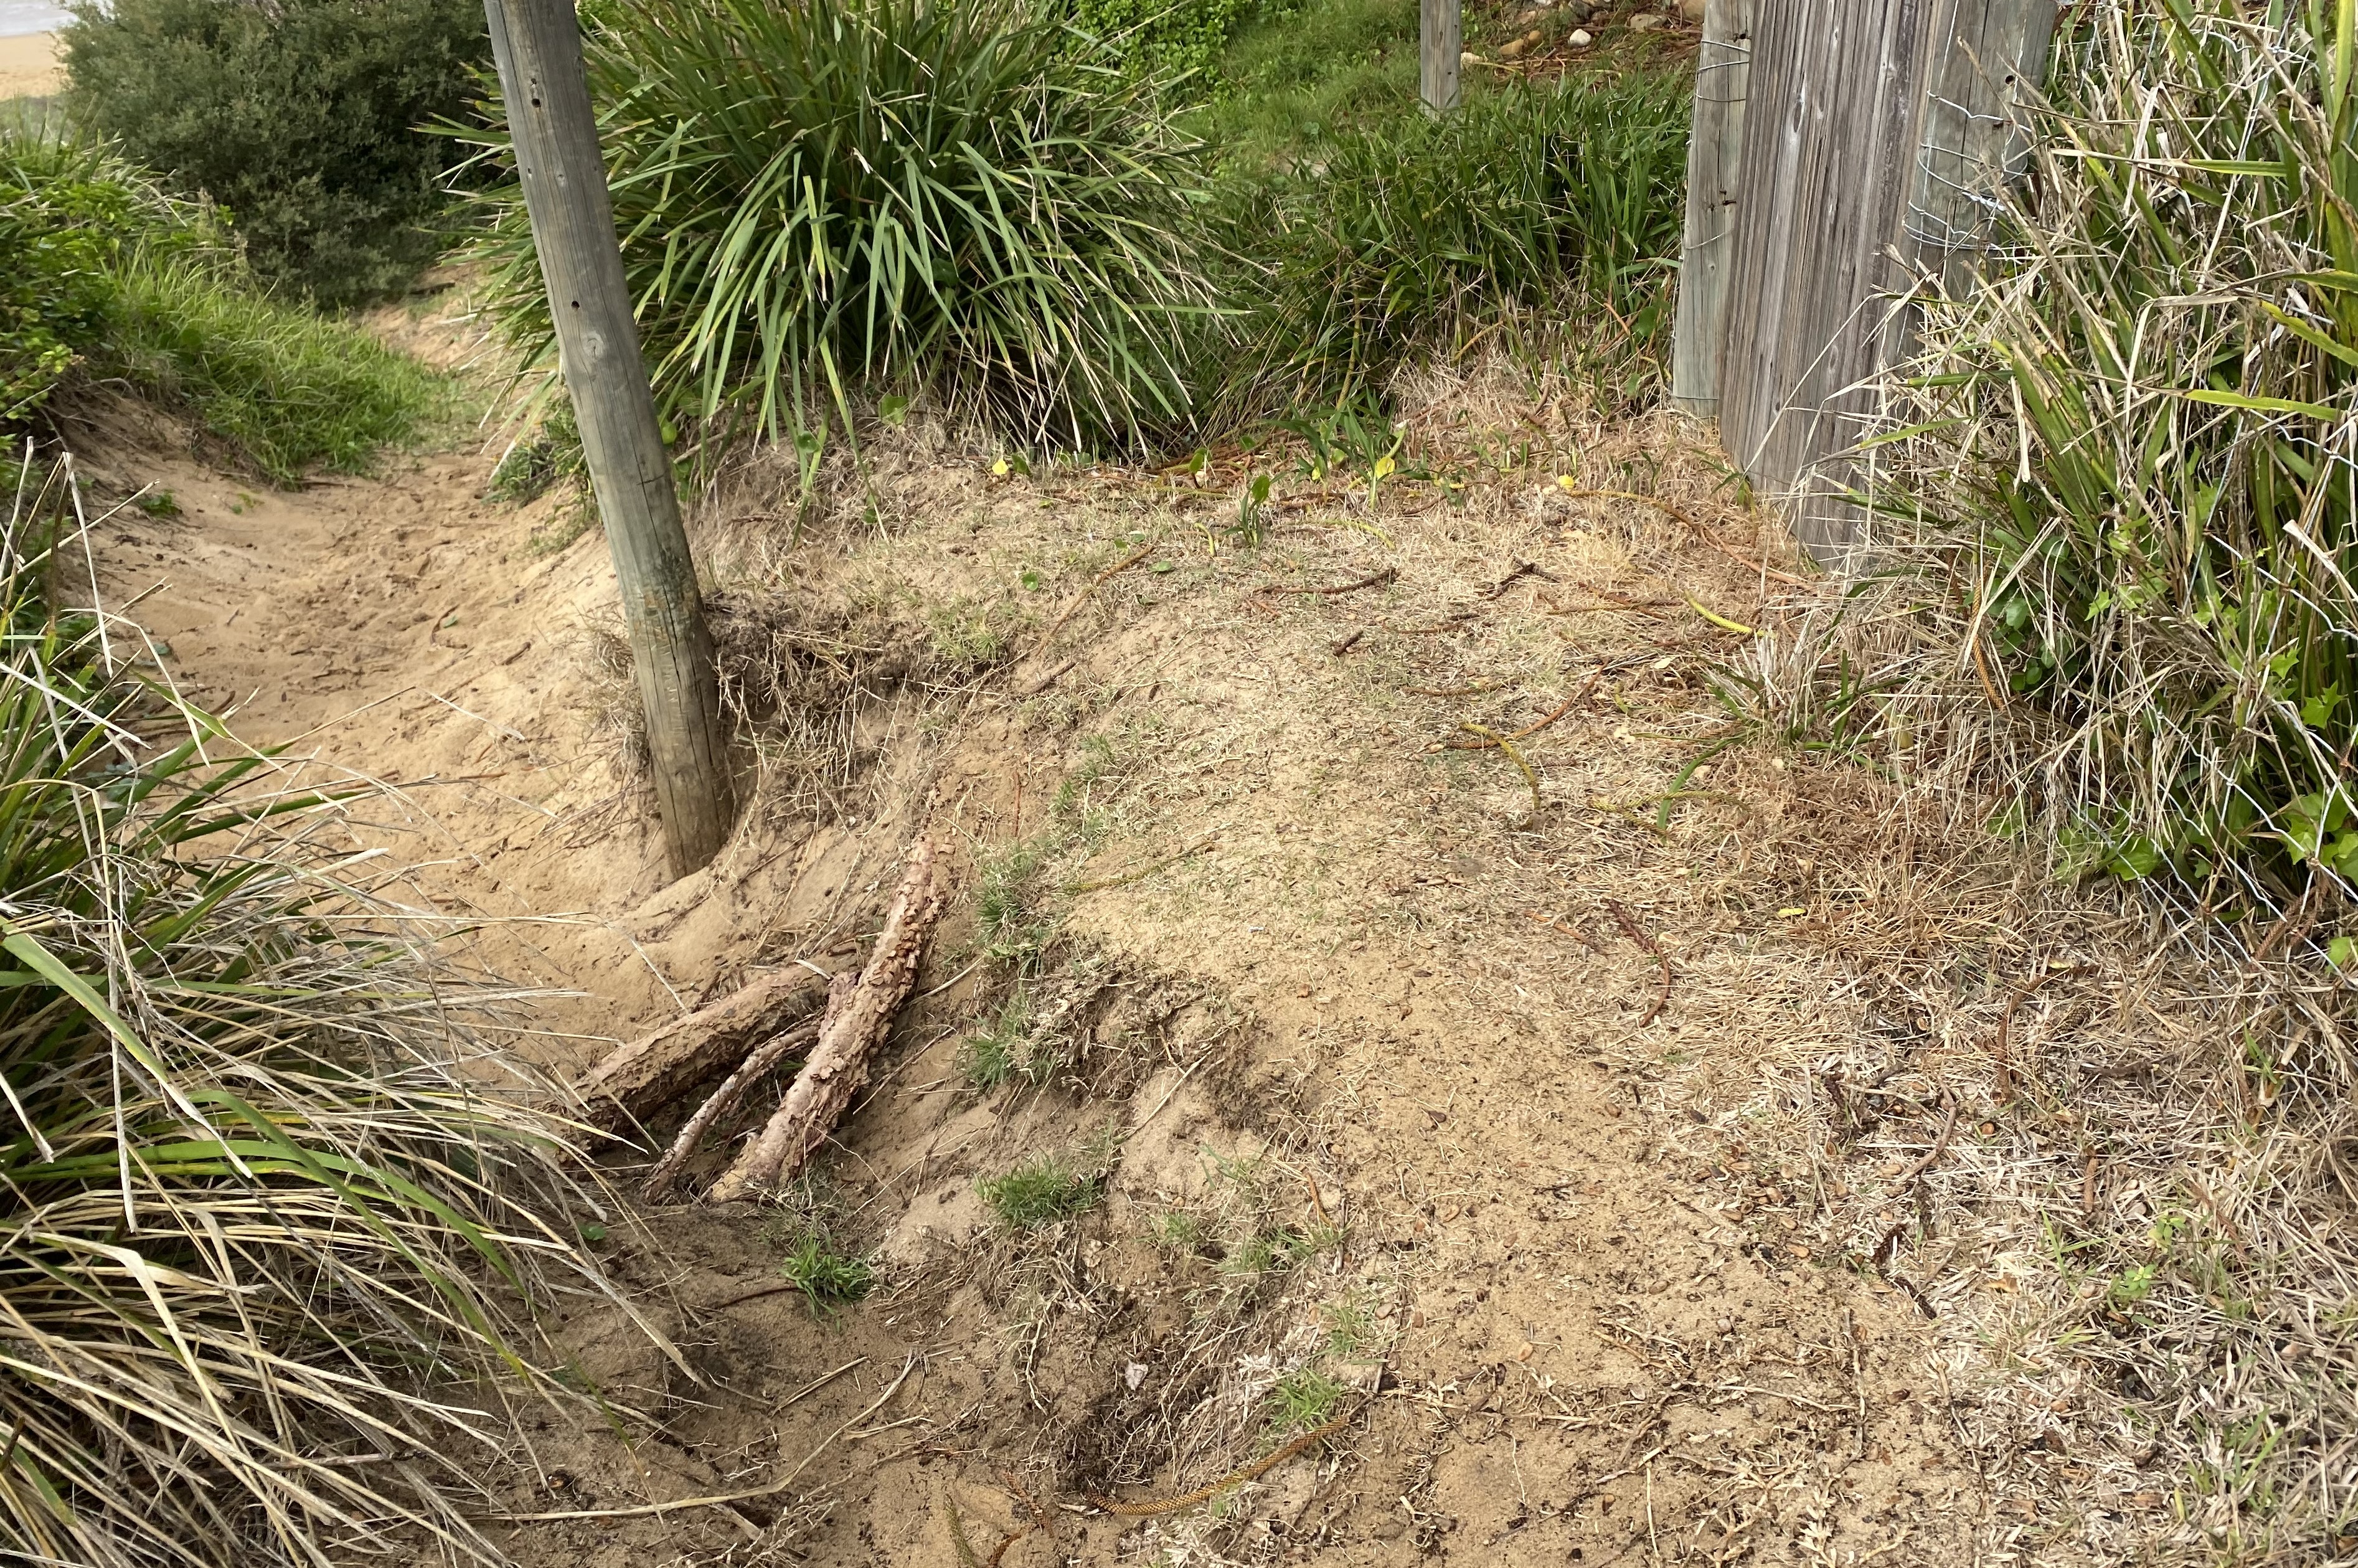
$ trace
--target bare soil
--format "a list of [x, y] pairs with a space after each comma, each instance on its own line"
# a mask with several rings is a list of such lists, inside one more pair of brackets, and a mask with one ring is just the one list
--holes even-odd
[[[748, 819], [709, 871], [667, 880], [612, 658], [613, 579], [595, 531], [549, 553], [570, 497], [513, 508], [483, 499], [495, 446], [392, 460], [380, 477], [271, 492], [146, 442], [97, 455], [101, 488], [167, 487], [179, 515], [119, 511], [97, 531], [103, 586], [169, 646], [164, 667], [244, 736], [391, 785], [353, 837], [411, 860], [421, 898], [483, 918], [483, 955], [513, 980], [551, 989], [522, 1049], [557, 1075], [768, 966], [857, 962], [914, 837], [940, 839], [962, 890], [870, 1090], [806, 1185], [775, 1206], [618, 1211], [602, 1243], [615, 1273], [656, 1302], [679, 1360], [585, 1307], [556, 1332], [611, 1415], [535, 1414], [529, 1448], [486, 1465], [492, 1537], [525, 1563], [1918, 1563], [2098, 1560], [2017, 1434], [1988, 1436], [1902, 1252], [1813, 1241], [1844, 1177], [1747, 1143], [1754, 1062], [1851, 1056], [1898, 1030], [1844, 960], [1838, 910], [1896, 886], [1817, 853], [1879, 810], [1871, 780], [1745, 746], [1685, 771], [1727, 720], [1699, 672], [1744, 641], [1694, 607], [1743, 624], [1795, 565], [1691, 433], [1667, 421], [1610, 426], [1513, 383], [1433, 384], [1407, 451], [1492, 452], [1468, 488], [1310, 476], [1285, 459], [1259, 543], [1238, 537], [1238, 460], [1193, 481], [1135, 471], [1008, 473], [939, 434], [877, 432], [864, 480], [838, 466], [799, 528], [791, 477], [752, 469], [703, 500], [695, 521], [747, 730]], [[1027, 1229], [1005, 1224], [978, 1185], [1046, 1154], [1097, 1187], [1082, 1214]], [[818, 1236], [879, 1271], [867, 1300], [819, 1312], [779, 1276], [795, 1248]], [[1896, 1234], [1937, 1129], [1937, 1103], [1870, 1138]], [[1332, 1430], [1249, 1480], [1222, 1482], [1330, 1422]], [[987, 1079], [977, 1033], [1002, 1040], [1012, 1071]], [[1547, 720], [1506, 753], [1464, 745]], [[611, 1157], [619, 1189], [648, 1154]]]

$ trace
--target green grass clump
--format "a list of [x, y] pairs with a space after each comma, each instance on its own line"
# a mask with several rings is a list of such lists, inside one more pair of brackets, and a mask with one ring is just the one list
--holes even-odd
[[150, 178], [110, 153], [42, 135], [0, 130], [0, 427], [35, 417], [72, 373], [117, 381], [187, 412], [276, 483], [291, 484], [315, 466], [347, 471], [362, 468], [381, 447], [406, 440], [448, 401], [443, 381], [352, 328], [260, 292], [211, 210], [166, 196]]
[[781, 1276], [801, 1292], [815, 1316], [867, 1297], [876, 1283], [875, 1269], [868, 1260], [838, 1252], [826, 1236], [809, 1233], [800, 1240], [780, 1270]]
[[1224, 181], [1217, 223], [1227, 252], [1249, 259], [1228, 290], [1247, 313], [1235, 327], [1241, 347], [1226, 373], [1229, 406], [1271, 410], [1348, 402], [1377, 387], [1410, 355], [1519, 317], [1552, 331], [1568, 313], [1614, 320], [1628, 350], [1651, 351], [1667, 326], [1668, 284], [1681, 233], [1688, 99], [1686, 84], [1667, 76], [1569, 76], [1555, 85], [1470, 94], [1461, 113], [1438, 121], [1410, 109], [1329, 139], [1284, 174]]
[[1035, 963], [1055, 934], [1056, 920], [1047, 906], [1048, 891], [1044, 872], [1047, 846], [1035, 838], [1022, 841], [979, 860], [976, 914], [981, 938], [991, 956], [1024, 967]]
[[[1170, 124], [1153, 84], [1083, 46], [1059, 19], [973, 0], [618, 0], [590, 14], [585, 42], [627, 269], [659, 403], [676, 427], [692, 418], [773, 438], [849, 417], [851, 395], [863, 387], [903, 397], [922, 388], [1024, 444], [1135, 443], [1186, 409], [1177, 367], [1179, 324], [1207, 301], [1193, 247], [1196, 155]], [[517, 186], [493, 193], [492, 308], [514, 343], [537, 356], [551, 341], [547, 308]]]
[[1348, 1388], [1315, 1368], [1305, 1367], [1292, 1372], [1271, 1388], [1266, 1399], [1273, 1432], [1281, 1437], [1318, 1429], [1332, 1421]]
[[447, 384], [426, 367], [350, 326], [261, 295], [241, 282], [233, 267], [220, 259], [138, 260], [123, 267], [111, 335], [91, 353], [92, 365], [124, 378], [146, 395], [188, 409], [212, 435], [223, 438], [275, 484], [292, 486], [312, 469], [350, 473], [366, 469], [382, 448], [405, 442], [449, 404]]
[[[456, 1512], [496, 1445], [513, 1439], [500, 1411], [564, 1395], [529, 1310], [559, 1278], [572, 1298], [608, 1293], [580, 1240], [596, 1227], [566, 1173], [565, 1122], [493, 1087], [515, 1069], [487, 1059], [460, 1022], [465, 987], [409, 938], [415, 917], [347, 883], [346, 801], [299, 792], [205, 715], [136, 676], [137, 631], [46, 599], [59, 518], [71, 524], [68, 480], [27, 460], [6, 481], [15, 501], [0, 531], [0, 1061], [12, 1130], [0, 1151], [0, 1296], [8, 1326], [1, 1385], [0, 1560], [117, 1565], [328, 1562], [362, 1519], [432, 1540], [431, 1554], [466, 1555], [481, 1542]], [[522, 1400], [479, 1397], [495, 1379], [515, 1379]]]
[[2358, 881], [2358, 94], [2352, 91], [2352, 9], [2298, 5], [2259, 16], [2213, 0], [2105, 0], [2061, 30], [2032, 179], [2004, 216], [1989, 286], [1927, 312], [1925, 362], [1903, 439], [1880, 451], [1870, 498], [1920, 559], [1942, 619], [1935, 663], [1963, 685], [1956, 710], [1986, 714], [1971, 746], [1990, 757], [2073, 870], [2183, 879], [2213, 908], [2279, 903], [2318, 875]]
[[1032, 1005], [1028, 992], [1020, 989], [982, 1019], [962, 1044], [958, 1063], [972, 1087], [986, 1093], [1014, 1078], [1036, 1085], [1047, 1082], [1061, 1065], [1055, 1051], [1042, 1048], [1033, 1040]]
[[1096, 1205], [1104, 1194], [1100, 1174], [1052, 1153], [1029, 1161], [1001, 1175], [981, 1180], [977, 1188], [984, 1201], [1003, 1225], [1015, 1229], [1033, 1229], [1079, 1215]]
[[488, 498], [512, 504], [529, 503], [560, 483], [586, 481], [586, 460], [570, 400], [559, 391], [543, 418], [518, 435], [496, 463], [487, 487]]

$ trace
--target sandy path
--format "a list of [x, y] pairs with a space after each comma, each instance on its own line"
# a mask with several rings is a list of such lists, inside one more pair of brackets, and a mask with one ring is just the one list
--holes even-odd
[[[1712, 912], [1716, 838], [1687, 849], [1580, 816], [1580, 801], [1658, 795], [1671, 769], [1640, 732], [1692, 710], [1638, 620], [1579, 657], [1622, 657], [1625, 709], [1591, 703], [1533, 744], [1553, 805], [1532, 819], [1521, 780], [1495, 755], [1426, 752], [1468, 708], [1518, 726], [1556, 706], [1565, 643], [1533, 589], [1491, 591], [1517, 557], [1610, 575], [1671, 546], [1644, 515], [1594, 534], [1544, 507], [1474, 530], [1443, 514], [1389, 517], [1390, 554], [1350, 530], [1296, 531], [1260, 552], [1203, 554], [1184, 503], [992, 482], [974, 462], [905, 470], [889, 528], [817, 533], [743, 589], [775, 595], [792, 625], [852, 603], [914, 648], [1011, 592], [1034, 628], [1143, 527], [1170, 541], [1170, 574], [1129, 573], [1089, 603], [1053, 657], [950, 701], [879, 681], [854, 730], [879, 759], [826, 824], [755, 821], [715, 871], [666, 889], [643, 809], [582, 719], [581, 626], [611, 599], [597, 535], [547, 557], [527, 547], [552, 503], [517, 513], [481, 501], [484, 459], [438, 455], [370, 480], [269, 494], [178, 461], [136, 465], [176, 495], [181, 516], [117, 515], [102, 540], [111, 593], [136, 593], [179, 678], [249, 736], [396, 783], [404, 802], [360, 834], [400, 846], [445, 904], [532, 919], [489, 940], [516, 979], [583, 993], [550, 1007], [544, 1060], [570, 1066], [757, 962], [844, 955], [902, 841], [925, 823], [969, 866], [1037, 840], [1064, 886], [1198, 848], [1163, 871], [1063, 902], [1065, 934], [1030, 981], [979, 956], [970, 918], [944, 934], [890, 1066], [894, 1086], [849, 1121], [827, 1171], [849, 1235], [886, 1260], [888, 1293], [819, 1331], [791, 1294], [728, 1304], [773, 1274], [778, 1233], [760, 1219], [673, 1210], [616, 1268], [672, 1295], [705, 1386], [692, 1387], [594, 1319], [572, 1326], [580, 1358], [611, 1396], [658, 1412], [650, 1440], [626, 1451], [598, 1428], [548, 1430], [507, 1496], [527, 1511], [758, 1485], [881, 1393], [910, 1355], [925, 1369], [888, 1419], [914, 1429], [816, 1463], [803, 1508], [529, 1527], [512, 1544], [531, 1563], [707, 1562], [741, 1548], [839, 1563], [955, 1562], [958, 1530], [989, 1545], [1025, 1518], [1005, 1476], [1077, 1505], [1087, 1489], [1198, 1486], [1251, 1454], [1275, 1368], [1322, 1368], [1376, 1395], [1337, 1450], [1273, 1473], [1224, 1511], [1137, 1522], [1067, 1514], [1010, 1548], [1014, 1565], [1200, 1548], [1214, 1561], [1462, 1562], [1788, 1561], [1794, 1552], [1961, 1554], [1995, 1526], [1987, 1496], [1929, 1390], [1924, 1331], [1905, 1298], [1864, 1271], [1762, 1240], [1763, 1186], [1707, 1108], [1663, 1101], [1661, 1068], [1765, 1022], [1706, 1007], [1704, 979], [1755, 940]], [[973, 1196], [976, 1178], [1110, 1138], [1105, 1204], [1052, 1237], [997, 1231]], [[955, 1058], [983, 1007], [1018, 992], [1076, 1018], [1066, 1079], [971, 1093]], [[1245, 1164], [1275, 1235], [1316, 1243], [1307, 1261], [1238, 1282], [1235, 1241], [1174, 1252], [1163, 1216], [1232, 1225]], [[1260, 583], [1351, 581], [1382, 555], [1401, 578], [1365, 599], [1256, 597]], [[1478, 705], [1402, 696], [1510, 668], [1536, 683]], [[1620, 935], [1615, 903], [1677, 952], [1678, 989], [1657, 1016], [1658, 961]], [[1736, 604], [1734, 568], [1716, 557], [1681, 568]], [[859, 1356], [861, 1368], [780, 1414], [796, 1389]], [[1341, 1314], [1367, 1318], [1347, 1356], [1326, 1346]], [[1778, 777], [1721, 784], [1777, 806]], [[1763, 980], [1763, 1011], [1803, 1007]], [[1012, 588], [1038, 568], [1056, 591]]]

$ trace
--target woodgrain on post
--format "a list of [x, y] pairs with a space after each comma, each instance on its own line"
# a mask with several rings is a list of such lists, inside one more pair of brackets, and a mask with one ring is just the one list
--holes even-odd
[[675, 480], [641, 355], [585, 74], [573, 0], [486, 0], [485, 9], [517, 165], [555, 326], [561, 372], [571, 399], [617, 578], [647, 729], [655, 792], [673, 872], [682, 875], [708, 862], [728, 837], [733, 815], [733, 791], [712, 645], [678, 506]]
[[1698, 59], [1672, 362], [1672, 403], [1682, 410], [1702, 419], [1717, 417], [1721, 353], [1725, 341], [1728, 273], [1733, 252], [1750, 58], [1754, 0], [1706, 0]]

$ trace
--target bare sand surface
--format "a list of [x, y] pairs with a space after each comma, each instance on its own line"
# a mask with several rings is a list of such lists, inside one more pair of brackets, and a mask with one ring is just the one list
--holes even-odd
[[63, 82], [58, 35], [51, 33], [40, 33], [0, 38], [0, 100], [23, 96], [40, 96], [55, 92]]

